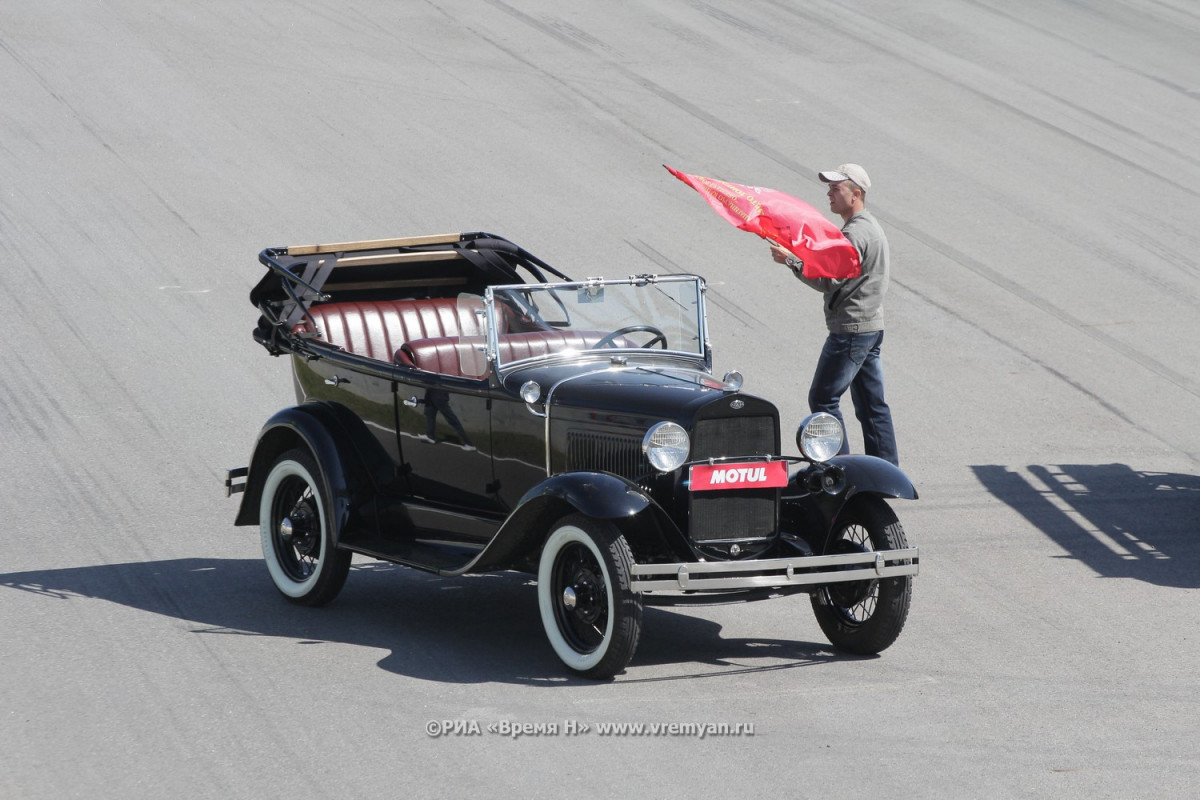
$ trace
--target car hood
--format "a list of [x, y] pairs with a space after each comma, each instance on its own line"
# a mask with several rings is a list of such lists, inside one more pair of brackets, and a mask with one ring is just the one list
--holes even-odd
[[517, 371], [508, 378], [516, 386], [533, 379], [542, 386], [542, 396], [551, 407], [585, 408], [600, 412], [629, 412], [661, 418], [690, 417], [690, 410], [726, 395], [737, 396], [736, 392], [725, 392], [722, 382], [705, 371], [678, 365], [637, 364], [615, 365], [604, 362], [583, 370], [577, 364], [568, 369], [561, 367], [534, 367]]

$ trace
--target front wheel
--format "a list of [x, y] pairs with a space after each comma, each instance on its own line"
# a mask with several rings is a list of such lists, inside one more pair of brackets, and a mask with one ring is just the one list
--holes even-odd
[[632, 658], [639, 639], [643, 607], [641, 598], [630, 591], [633, 558], [628, 543], [611, 523], [574, 515], [561, 521], [546, 540], [540, 559], [537, 584], [540, 615], [548, 638], [556, 654], [568, 668], [586, 677], [608, 678], [624, 670]]
[[317, 463], [307, 451], [293, 450], [276, 457], [264, 483], [260, 507], [260, 531], [265, 562], [275, 586], [291, 602], [312, 606], [324, 605], [334, 599], [345, 583], [352, 558], [350, 551], [336, 549], [330, 507], [326, 498]]
[[[832, 644], [842, 651], [866, 655], [879, 653], [895, 642], [903, 629], [909, 609], [911, 596], [911, 575], [890, 578], [832, 584], [813, 593], [811, 600], [817, 622]], [[907, 544], [903, 529], [894, 512], [880, 497], [860, 497], [846, 506], [835, 524], [831, 554], [853, 553], [906, 548]]]

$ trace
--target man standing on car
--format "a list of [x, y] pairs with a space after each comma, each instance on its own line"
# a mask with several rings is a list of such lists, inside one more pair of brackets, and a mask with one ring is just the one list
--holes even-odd
[[[827, 193], [831, 210], [843, 218], [842, 232], [858, 251], [862, 269], [861, 276], [849, 279], [807, 278], [802, 274], [802, 263], [782, 247], [772, 245], [772, 257], [776, 262], [787, 265], [797, 279], [824, 294], [824, 310], [829, 333], [820, 356], [809, 392], [809, 410], [829, 412], [844, 423], [840, 409], [840, 398], [849, 388], [857, 417], [862, 426], [865, 452], [899, 465], [891, 411], [885, 400], [883, 375], [880, 351], [884, 333], [883, 301], [889, 282], [889, 249], [886, 237], [876, 218], [865, 209], [865, 195], [871, 184], [866, 171], [858, 164], [843, 164], [836, 169], [819, 173], [820, 180], [829, 185]], [[849, 453], [848, 443], [844, 441], [841, 453]]]

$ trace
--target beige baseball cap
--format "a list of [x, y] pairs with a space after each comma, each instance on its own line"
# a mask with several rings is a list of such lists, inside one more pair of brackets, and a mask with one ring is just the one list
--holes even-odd
[[868, 175], [863, 167], [857, 164], [849, 163], [838, 166], [836, 170], [823, 171], [819, 173], [820, 180], [826, 183], [833, 183], [850, 180], [864, 190], [869, 190], [871, 183]]

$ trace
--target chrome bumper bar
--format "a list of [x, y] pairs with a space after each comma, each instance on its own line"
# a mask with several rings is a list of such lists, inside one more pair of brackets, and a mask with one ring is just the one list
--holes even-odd
[[630, 591], [637, 593], [668, 591], [679, 592], [716, 592], [739, 589], [770, 588], [868, 580], [919, 574], [919, 548], [862, 552], [861, 553], [724, 562], [698, 562], [663, 564], [633, 564]]

